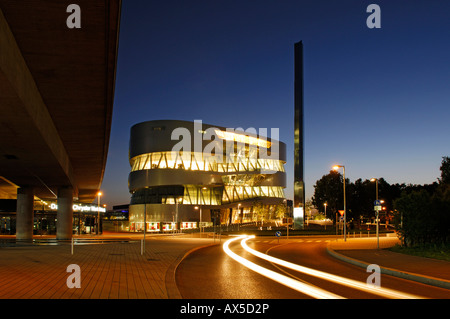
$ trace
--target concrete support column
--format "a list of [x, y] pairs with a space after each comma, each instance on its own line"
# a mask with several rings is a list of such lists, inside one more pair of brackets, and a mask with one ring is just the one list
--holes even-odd
[[58, 189], [58, 196], [57, 200], [58, 208], [57, 212], [56, 235], [56, 239], [71, 239], [73, 232], [73, 187], [62, 187]]
[[22, 188], [18, 188], [17, 193], [17, 198], [16, 221], [16, 239], [21, 240], [32, 240], [33, 236], [33, 230], [34, 208], [34, 189], [30, 187], [24, 187]]

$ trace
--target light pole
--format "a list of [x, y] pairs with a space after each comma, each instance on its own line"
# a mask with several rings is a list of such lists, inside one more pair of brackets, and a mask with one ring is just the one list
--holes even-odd
[[200, 204], [200, 208], [197, 206], [194, 207], [194, 209], [199, 210], [200, 214], [199, 225], [199, 230], [200, 236], [201, 238], [201, 228], [202, 212], [202, 207]]
[[286, 237], [288, 240], [289, 236], [289, 219], [288, 215], [289, 217], [287, 210], [287, 199], [283, 199], [284, 210], [284, 214], [283, 217], [286, 218], [287, 223], [286, 224], [287, 235]]
[[143, 239], [141, 243], [141, 255], [144, 255], [146, 247], [145, 248], [146, 234], [146, 217], [147, 213], [146, 206], [147, 189], [145, 189], [144, 196], [144, 217], [143, 215], [144, 222], [143, 235]]
[[333, 169], [337, 171], [339, 168], [343, 168], [343, 186], [344, 212], [344, 241], [346, 241], [346, 201], [345, 184], [346, 183], [345, 176], [345, 166], [343, 165], [335, 165], [334, 164]]
[[326, 216], [327, 203], [324, 203], [325, 217], [325, 224], [324, 222], [325, 229], [326, 231], [326, 218], [327, 214]]
[[97, 235], [99, 235], [100, 225], [100, 197], [102, 196], [102, 192], [98, 192], [98, 208], [97, 225]]
[[[379, 215], [379, 211], [377, 207], [375, 208], [376, 214], [376, 229], [377, 245], [377, 249], [379, 249]], [[372, 178], [371, 181], [374, 182], [375, 180], [376, 184], [376, 200], [378, 203], [378, 179], [376, 178]]]
[[[176, 197], [176, 217], [175, 222], [177, 227], [178, 225], [178, 206], [180, 202], [181, 204], [183, 199], [182, 197], [178, 197], [177, 199]], [[177, 232], [178, 230], [181, 234], [181, 227], [179, 227], [179, 231], [177, 228]]]

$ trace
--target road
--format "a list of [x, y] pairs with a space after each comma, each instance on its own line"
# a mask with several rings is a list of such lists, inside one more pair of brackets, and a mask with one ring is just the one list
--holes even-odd
[[[185, 258], [178, 267], [176, 275], [177, 286], [183, 298], [192, 299], [298, 299], [321, 298], [312, 293], [306, 293], [302, 287], [296, 290], [273, 280], [277, 276], [274, 272], [264, 276], [251, 269], [258, 267], [253, 265], [248, 268], [235, 260], [225, 253], [222, 244], [199, 249]], [[326, 251], [327, 241], [333, 239], [325, 237], [308, 237], [279, 240], [271, 238], [258, 237], [246, 240], [248, 247], [262, 253], [299, 265], [323, 272], [358, 281], [367, 287], [366, 282], [370, 274], [364, 269], [338, 260], [330, 256]], [[322, 273], [317, 277], [280, 266], [255, 256], [243, 248], [240, 239], [229, 243], [229, 251], [261, 267], [293, 279], [304, 287], [314, 286], [324, 293], [332, 293], [322, 298], [371, 299], [391, 297], [381, 293], [375, 294], [365, 290], [357, 289], [342, 284], [343, 279], [339, 277], [337, 282], [325, 280]], [[448, 290], [431, 286], [386, 275], [381, 275], [381, 287], [409, 294], [408, 296], [400, 295], [402, 299], [407, 297], [418, 298], [442, 298], [448, 295]]]

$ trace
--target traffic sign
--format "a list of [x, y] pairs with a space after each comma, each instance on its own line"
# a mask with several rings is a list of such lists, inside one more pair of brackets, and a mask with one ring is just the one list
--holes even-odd
[[381, 201], [382, 200], [375, 200], [374, 203], [374, 210], [376, 211], [380, 211], [382, 210]]
[[345, 211], [343, 210], [338, 210], [341, 216], [343, 216]]
[[275, 233], [276, 237], [281, 237], [281, 231], [278, 231]]

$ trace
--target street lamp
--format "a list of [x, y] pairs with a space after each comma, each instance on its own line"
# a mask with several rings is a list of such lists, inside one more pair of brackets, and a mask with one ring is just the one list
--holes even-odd
[[[182, 203], [183, 198], [181, 197], [177, 197], [176, 200], [176, 220], [175, 220], [177, 227], [178, 225], [178, 206], [181, 202]], [[179, 230], [181, 233], [181, 226], [180, 224]]]
[[[200, 204], [200, 215], [199, 226], [199, 231], [201, 237], [201, 229], [202, 213], [202, 207]], [[193, 207], [197, 210], [199, 209], [199, 207], [197, 206]]]
[[[377, 208], [375, 204], [376, 218], [376, 229], [377, 245], [377, 249], [379, 249], [379, 213], [378, 206]], [[375, 180], [376, 184], [376, 200], [378, 203], [378, 180], [377, 178], [373, 178], [369, 181], [374, 182]]]
[[344, 241], [346, 241], [346, 202], [345, 185], [346, 182], [345, 177], [345, 166], [341, 165], [334, 165], [332, 169], [337, 171], [339, 168], [343, 168], [343, 188], [344, 206]]
[[327, 214], [326, 216], [327, 203], [322, 204], [324, 205], [325, 213], [324, 212], [325, 216], [325, 221], [324, 226], [326, 231], [326, 224]]
[[100, 223], [100, 197], [102, 196], [102, 192], [98, 192], [97, 197], [98, 195], [98, 210], [97, 227], [97, 235], [99, 235]]

